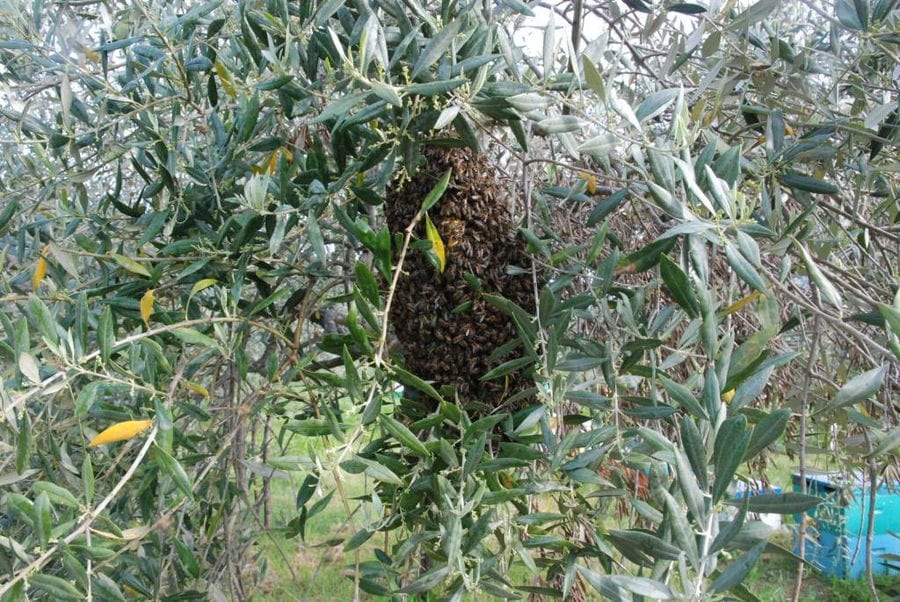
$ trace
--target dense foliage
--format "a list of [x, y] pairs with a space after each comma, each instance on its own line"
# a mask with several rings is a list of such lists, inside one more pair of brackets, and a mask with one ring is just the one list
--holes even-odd
[[[471, 590], [502, 597], [716, 598], [724, 593], [754, 599], [740, 584], [766, 546], [766, 533], [747, 511], [800, 512], [817, 500], [800, 492], [733, 503], [731, 482], [763, 474], [769, 446], [878, 478], [896, 479], [900, 338], [897, 73], [900, 13], [893, 1], [705, 3], [634, 0], [560, 3], [364, 0], [114, 1], [2, 4], [0, 24], [0, 323], [0, 566], [2, 599], [246, 599], [266, 567], [253, 544], [270, 528], [300, 537], [325, 506], [340, 500], [355, 528], [343, 547], [354, 552], [357, 591], [457, 600]], [[516, 303], [470, 277], [458, 310], [502, 312], [513, 337], [489, 353], [487, 381], [534, 380], [534, 387], [484, 386], [501, 397], [470, 400], [415, 373], [388, 320], [405, 264], [416, 265], [424, 301], [402, 314], [428, 319], [429, 292], [461, 248], [436, 217], [462, 183], [435, 176], [406, 228], [387, 227], [389, 191], [415, 175], [425, 143], [482, 152], [529, 256], [506, 271], [531, 283], [531, 303]], [[274, 525], [268, 512], [270, 482], [287, 471], [304, 474], [293, 521]], [[365, 499], [351, 499], [342, 485], [350, 474], [366, 477]], [[416, 353], [448, 354], [438, 328]], [[416, 301], [414, 279], [400, 298]]]

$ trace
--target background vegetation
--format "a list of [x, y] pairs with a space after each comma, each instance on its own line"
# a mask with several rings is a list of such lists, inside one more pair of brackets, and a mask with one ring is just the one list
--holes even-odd
[[[304, 541], [333, 499], [346, 516], [327, 544], [343, 546], [354, 593], [459, 600], [468, 592], [507, 598], [755, 598], [741, 583], [769, 543], [747, 510], [793, 513], [816, 503], [804, 493], [759, 496], [727, 515], [732, 480], [766, 476], [767, 449], [777, 442], [805, 468], [814, 462], [861, 474], [869, 485], [896, 481], [900, 296], [898, 292], [898, 11], [894, 0], [682, 2], [632, 0], [558, 3], [391, 0], [279, 0], [12, 2], [0, 3], [0, 258], [0, 370], [0, 594], [3, 599], [246, 599], [265, 574], [268, 547], [256, 545], [273, 529]], [[535, 385], [510, 404], [490, 398], [467, 404], [408, 370], [388, 320], [402, 260], [438, 253], [438, 237], [387, 230], [383, 207], [392, 181], [414, 171], [424, 139], [481, 150], [517, 221], [531, 264], [508, 268], [534, 282], [534, 314], [472, 282], [471, 299], [508, 314], [518, 334], [490, 376], [499, 380], [528, 367]], [[272, 479], [301, 475], [290, 518], [271, 513]], [[125, 443], [88, 444], [111, 424]], [[446, 192], [435, 176], [433, 204]], [[431, 353], [443, 353], [438, 331]]]

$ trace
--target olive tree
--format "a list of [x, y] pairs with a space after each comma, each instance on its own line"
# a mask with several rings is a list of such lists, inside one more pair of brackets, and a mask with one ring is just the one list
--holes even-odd
[[[802, 473], [813, 450], [865, 471], [872, 484], [896, 468], [900, 298], [897, 285], [897, 12], [892, 2], [781, 3], [585, 2], [256, 1], [119, 1], [2, 7], [0, 139], [3, 340], [0, 568], [3, 598], [248, 597], [266, 565], [253, 543], [272, 529], [302, 537], [325, 506], [340, 499], [355, 530], [346, 540], [356, 592], [455, 600], [473, 591], [505, 598], [755, 598], [740, 584], [765, 549], [782, 553], [748, 512], [801, 513], [819, 500], [802, 492], [732, 500], [732, 482], [764, 471], [770, 445], [799, 455]], [[290, 471], [303, 476], [292, 521], [274, 525], [269, 509], [271, 480]], [[517, 252], [486, 254], [458, 232], [503, 211], [503, 237]], [[485, 317], [507, 333], [491, 348], [464, 344]], [[457, 205], [485, 197], [469, 180], [487, 177], [492, 206], [450, 218]], [[363, 475], [365, 500], [347, 494], [348, 475]], [[459, 305], [436, 300], [452, 277]], [[451, 358], [449, 374], [412, 369]], [[418, 341], [391, 318], [422, 324]], [[479, 278], [467, 255], [495, 263]], [[457, 374], [466, 364], [484, 366], [486, 374]], [[486, 286], [518, 278], [524, 287]], [[421, 162], [437, 154], [462, 160]]]

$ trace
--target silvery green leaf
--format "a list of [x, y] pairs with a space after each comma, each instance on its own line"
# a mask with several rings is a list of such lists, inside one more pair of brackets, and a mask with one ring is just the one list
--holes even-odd
[[577, 131], [583, 128], [583, 121], [576, 117], [569, 115], [562, 115], [564, 116], [549, 117], [542, 120], [536, 124], [536, 128], [539, 133], [546, 135]]
[[679, 88], [670, 88], [652, 93], [645, 98], [640, 104], [635, 111], [636, 118], [640, 121], [644, 121], [656, 116], [663, 112], [679, 94]]
[[443, 109], [437, 119], [434, 126], [434, 130], [440, 130], [450, 125], [459, 113], [460, 109], [459, 105], [453, 104]]
[[625, 119], [627, 122], [637, 130], [641, 129], [640, 122], [629, 104], [614, 94], [610, 94], [610, 103], [615, 112]]
[[617, 143], [617, 139], [611, 134], [605, 134], [596, 136], [587, 140], [576, 148], [581, 153], [589, 155], [594, 158], [600, 160], [608, 156], [609, 152], [614, 149]]
[[543, 109], [549, 106], [550, 102], [548, 98], [541, 94], [530, 92], [519, 94], [506, 98], [506, 102], [522, 113], [527, 113], [534, 110]]
[[826, 301], [837, 309], [840, 314], [843, 306], [843, 302], [840, 293], [833, 283], [828, 279], [813, 259], [806, 248], [804, 244], [798, 244], [800, 251], [808, 272], [809, 276], [816, 285]]

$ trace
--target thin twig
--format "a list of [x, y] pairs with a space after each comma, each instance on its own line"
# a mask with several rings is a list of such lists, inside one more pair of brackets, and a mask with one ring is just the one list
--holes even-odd
[[867, 513], [865, 553], [865, 574], [871, 598], [875, 602], [879, 601], [878, 592], [875, 585], [873, 571], [872, 545], [873, 545], [876, 514], [876, 499], [878, 487], [878, 474], [875, 456], [871, 455], [873, 451], [873, 446], [869, 430], [864, 430], [863, 434], [865, 438], [869, 455], [867, 462], [867, 475], [869, 482], [869, 495]]
[[[806, 473], [807, 469], [807, 446], [806, 442], [808, 426], [809, 410], [809, 400], [813, 369], [818, 351], [818, 347], [821, 335], [821, 330], [820, 326], [821, 316], [817, 314], [813, 321], [813, 330], [804, 378], [804, 383], [801, 393], [801, 405], [800, 409], [798, 443], [799, 477], [802, 494], [807, 494], [807, 489]], [[801, 560], [805, 560], [806, 515], [802, 514], [798, 528], [799, 556]], [[804, 562], [798, 563], [792, 600], [798, 602], [803, 580]]]

